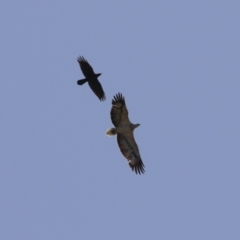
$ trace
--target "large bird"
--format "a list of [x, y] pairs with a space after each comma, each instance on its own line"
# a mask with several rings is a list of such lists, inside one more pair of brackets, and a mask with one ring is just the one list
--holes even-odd
[[92, 67], [91, 66], [85, 58], [81, 56], [80, 55], [77, 59], [78, 62], [85, 78], [85, 79], [78, 80], [77, 83], [78, 85], [82, 85], [87, 82], [92, 90], [95, 94], [100, 100], [100, 101], [104, 101], [106, 98], [105, 94], [101, 85], [99, 81], [98, 82], [98, 78], [101, 74], [102, 73], [95, 74]]
[[141, 124], [132, 124], [130, 121], [128, 117], [128, 111], [125, 103], [125, 99], [120, 92], [113, 97], [112, 104], [111, 112], [110, 113], [112, 122], [115, 127], [116, 128], [111, 128], [107, 130], [106, 134], [109, 136], [113, 136], [113, 135], [117, 134], [117, 140], [119, 148], [123, 155], [128, 161], [129, 165], [136, 174], [140, 174], [145, 172], [144, 167], [137, 144], [136, 144], [133, 133], [134, 129], [138, 127]]

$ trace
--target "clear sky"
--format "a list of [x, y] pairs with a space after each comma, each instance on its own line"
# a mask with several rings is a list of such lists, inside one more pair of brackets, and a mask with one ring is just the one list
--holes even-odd
[[[10, 1], [2, 0], [0, 4], [0, 26], [1, 30], [0, 59], [0, 111], [0, 157], [0, 239], [7, 240], [79, 239], [88, 240], [102, 239], [127, 240], [165, 239], [176, 240], [240, 239], [240, 18], [240, 2], [219, 0], [177, 1], [101, 1], [95, 0], [81, 1]], [[131, 122], [142, 124], [134, 132], [146, 170], [145, 174], [140, 176], [132, 172], [117, 146], [116, 137], [109, 138], [105, 134], [106, 130], [113, 126], [110, 119], [111, 98], [119, 91], [125, 96]], [[84, 77], [75, 58], [82, 54], [97, 72], [103, 73], [99, 78], [106, 93], [107, 100], [101, 103], [87, 85], [79, 86], [75, 82]]]

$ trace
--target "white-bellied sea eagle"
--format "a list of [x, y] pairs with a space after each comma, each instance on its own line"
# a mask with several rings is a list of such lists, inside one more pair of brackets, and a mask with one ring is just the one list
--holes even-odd
[[129, 165], [136, 174], [140, 174], [145, 172], [144, 167], [137, 144], [136, 144], [133, 133], [134, 129], [138, 127], [141, 124], [132, 124], [129, 119], [128, 116], [128, 111], [125, 103], [125, 99], [120, 92], [113, 97], [112, 104], [111, 112], [110, 113], [112, 122], [115, 127], [116, 128], [111, 128], [107, 130], [106, 134], [109, 136], [113, 136], [113, 135], [117, 134], [117, 140], [120, 150], [124, 156], [128, 161]]

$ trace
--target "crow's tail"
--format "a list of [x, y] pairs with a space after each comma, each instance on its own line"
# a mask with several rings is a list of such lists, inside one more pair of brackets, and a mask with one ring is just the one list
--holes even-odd
[[88, 81], [87, 79], [81, 79], [83, 80], [78, 80], [77, 83], [78, 85], [82, 85]]

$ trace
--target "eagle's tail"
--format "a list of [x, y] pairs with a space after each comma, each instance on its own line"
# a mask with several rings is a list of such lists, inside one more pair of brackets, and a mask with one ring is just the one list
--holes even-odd
[[82, 80], [78, 80], [77, 83], [78, 85], [82, 85], [88, 81], [87, 79], [80, 79]]
[[107, 130], [106, 135], [111, 136], [115, 135], [116, 133], [116, 129], [115, 128], [111, 128]]

